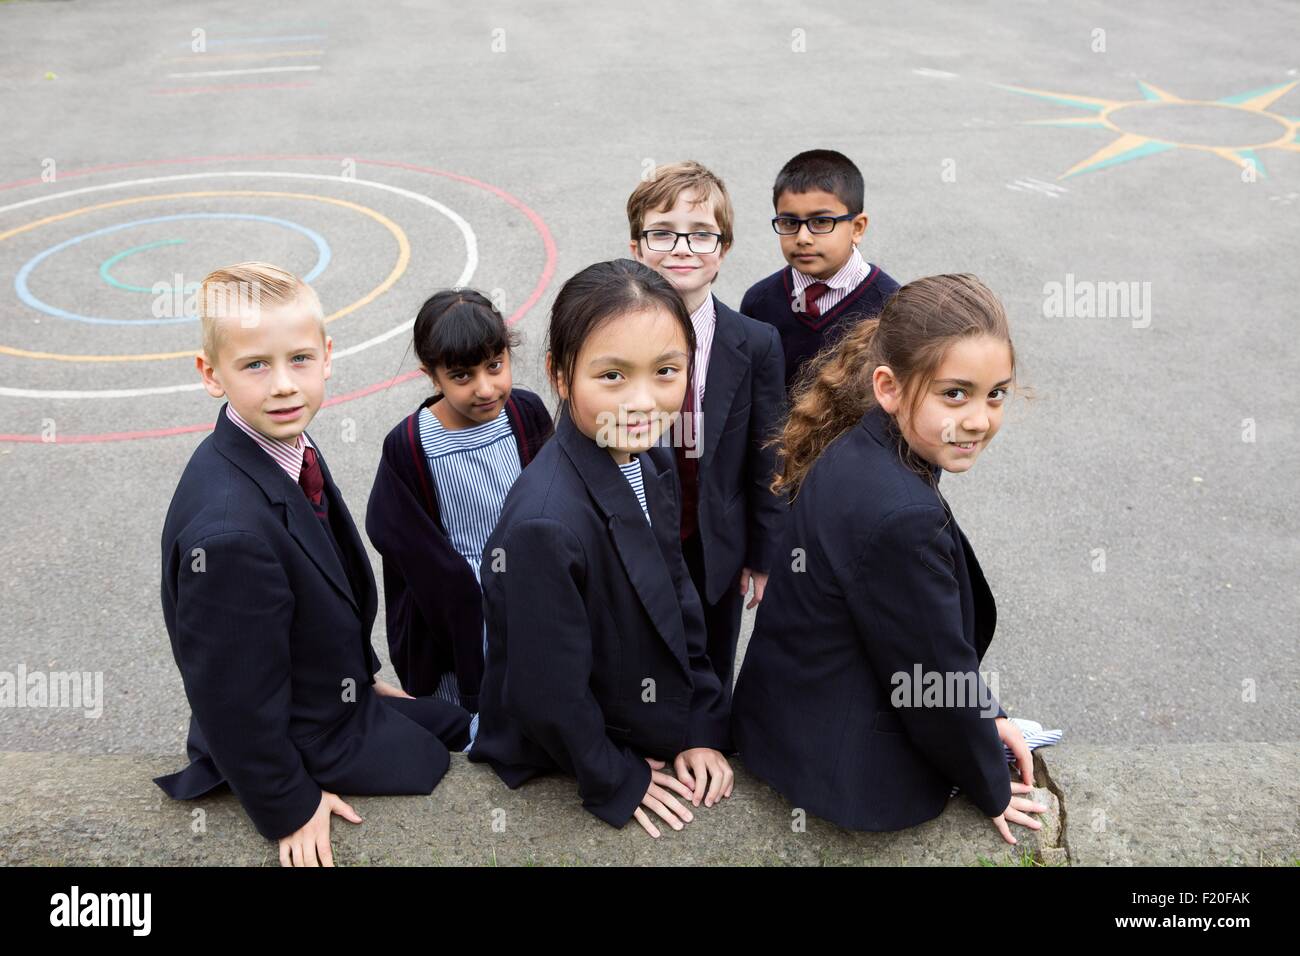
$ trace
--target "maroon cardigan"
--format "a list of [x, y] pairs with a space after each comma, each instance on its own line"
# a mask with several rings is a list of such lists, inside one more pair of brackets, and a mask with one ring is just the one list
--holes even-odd
[[[404, 689], [416, 697], [433, 694], [443, 673], [454, 670], [462, 707], [477, 713], [479, 689], [484, 669], [482, 594], [472, 568], [451, 544], [441, 518], [437, 492], [420, 437], [418, 413], [442, 398], [435, 394], [387, 434], [366, 513], [366, 532], [381, 556], [386, 608], [387, 637], [391, 660]], [[553, 422], [544, 402], [534, 393], [515, 387], [506, 402], [506, 411], [519, 452], [521, 467], [526, 467], [553, 432]]]

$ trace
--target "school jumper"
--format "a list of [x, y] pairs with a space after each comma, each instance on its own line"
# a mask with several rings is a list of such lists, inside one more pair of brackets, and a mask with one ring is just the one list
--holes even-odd
[[695, 454], [677, 442], [676, 457], [682, 488], [682, 547], [687, 566], [702, 602], [708, 636], [707, 651], [726, 696], [730, 698], [744, 599], [737, 584], [743, 566], [762, 574], [770, 570], [787, 504], [768, 489], [776, 468], [776, 449], [763, 446], [779, 430], [785, 407], [783, 351], [775, 328], [736, 312], [711, 296], [691, 315], [697, 331], [696, 388], [691, 408], [702, 408], [694, 433]]
[[[830, 287], [814, 301], [813, 310], [795, 308], [803, 302], [802, 293], [814, 280], [788, 266], [754, 284], [743, 296], [740, 312], [776, 327], [782, 341], [787, 393], [792, 391], [807, 361], [823, 349], [835, 344], [856, 321], [878, 315], [887, 300], [899, 289], [899, 284], [878, 266], [865, 262], [855, 248], [849, 262], [823, 284]], [[850, 288], [837, 288], [837, 282], [852, 281], [859, 278]]]
[[583, 806], [616, 828], [629, 821], [651, 782], [646, 756], [669, 761], [690, 747], [729, 750], [728, 711], [719, 682], [708, 660], [700, 605], [680, 552], [677, 481], [670, 448], [655, 447], [637, 456], [646, 508], [608, 451], [580, 432], [562, 406], [554, 440], [547, 443], [511, 489], [481, 569], [488, 634], [488, 654], [480, 701], [480, 726], [469, 760], [489, 763], [512, 789], [541, 773], [561, 771], [576, 777]]
[[[276, 460], [291, 445], [251, 437], [227, 405], [188, 463], [169, 508], [162, 535], [162, 608], [173, 651], [192, 711], [187, 749], [191, 764], [182, 771], [154, 780], [173, 799], [192, 799], [228, 782], [262, 836], [277, 840], [301, 828], [317, 811], [322, 789], [341, 794], [428, 794], [449, 768], [448, 746], [459, 750], [468, 739], [469, 713], [440, 700], [381, 697], [372, 689], [372, 676], [381, 666], [369, 641], [378, 597], [367, 554], [342, 497], [319, 453], [304, 433], [296, 464]], [[310, 449], [319, 464], [319, 500], [313, 503], [294, 477]]]
[[[437, 694], [446, 674], [453, 673], [459, 704], [476, 713], [483, 670], [483, 630], [482, 597], [478, 577], [479, 557], [472, 565], [450, 536], [444, 509], [458, 510], [456, 502], [447, 503], [434, 480], [427, 440], [432, 433], [420, 423], [442, 395], [431, 396], [387, 434], [364, 520], [368, 536], [381, 556], [390, 658], [404, 689], [415, 695]], [[552, 420], [541, 398], [528, 390], [513, 388], [504, 407], [520, 469], [526, 468], [552, 433]]]
[[[799, 808], [854, 830], [896, 830], [937, 817], [956, 784], [987, 817], [1001, 815], [1010, 802], [1010, 775], [993, 716], [1005, 716], [977, 673], [996, 626], [996, 606], [972, 549], [937, 490], [900, 460], [900, 444], [892, 419], [877, 407], [831, 444], [813, 466], [794, 501], [783, 540], [785, 555], [775, 566], [735, 690], [732, 729], [745, 766]], [[944, 701], [951, 706], [893, 706], [894, 674], [913, 680], [918, 663], [924, 675], [977, 675], [969, 699]], [[996, 707], [996, 715], [982, 712], [981, 698]], [[929, 469], [936, 483], [941, 469]]]

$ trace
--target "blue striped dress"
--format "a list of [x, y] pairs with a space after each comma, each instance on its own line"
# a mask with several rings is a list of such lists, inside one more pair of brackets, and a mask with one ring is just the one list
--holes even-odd
[[[505, 497], [521, 472], [518, 449], [505, 408], [493, 421], [461, 429], [448, 430], [426, 406], [419, 414], [420, 438], [437, 492], [440, 514], [451, 545], [467, 561], [478, 580], [484, 547], [499, 518]], [[444, 673], [434, 696], [459, 704], [455, 672]], [[478, 718], [475, 714], [471, 728], [471, 739], [476, 735]], [[486, 626], [482, 644], [486, 655]]]

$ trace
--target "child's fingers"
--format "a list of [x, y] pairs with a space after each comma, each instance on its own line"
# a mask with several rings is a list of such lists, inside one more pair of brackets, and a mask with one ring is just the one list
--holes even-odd
[[661, 770], [665, 766], [665, 762], [663, 761], [647, 757], [646, 761], [653, 771]]
[[1033, 765], [1032, 756], [1027, 744], [1021, 738], [1019, 746], [1012, 748], [1017, 760], [1018, 770], [1022, 781], [1032, 788], [1033, 784]]
[[672, 775], [661, 773], [652, 773], [652, 783], [673, 790], [687, 800], [691, 800], [693, 796], [693, 792], [690, 786]]
[[1007, 820], [1031, 829], [1041, 829], [1042, 825], [1041, 821], [1034, 819], [1015, 807], [1010, 807], [1005, 811], [1004, 816]]
[[336, 796], [330, 798], [330, 804], [332, 812], [355, 824], [360, 824], [363, 820], [350, 805]]
[[292, 864], [291, 859], [290, 842], [286, 839], [279, 840], [279, 853], [280, 863], [282, 867], [290, 867]]
[[674, 771], [678, 779], [685, 782], [690, 787], [694, 787], [694, 779], [683, 755], [679, 753], [674, 761]]
[[692, 758], [691, 770], [694, 778], [694, 785], [692, 797], [692, 803], [698, 807], [705, 796], [710, 782], [708, 772], [707, 763], [703, 757], [698, 754]]
[[655, 797], [683, 822], [692, 822], [693, 814], [672, 796], [668, 791], [652, 784], [648, 793]]
[[709, 768], [710, 772], [710, 783], [705, 800], [705, 805], [711, 807], [717, 802], [722, 791], [724, 783], [722, 768], [718, 766], [713, 766]]
[[1032, 800], [1024, 798], [1013, 797], [1010, 806], [1024, 813], [1040, 813], [1047, 812], [1049, 808], [1044, 805]]
[[317, 836], [314, 847], [315, 853], [319, 859], [321, 866], [328, 867], [333, 867], [332, 849], [328, 827]]
[[318, 867], [319, 863], [316, 857], [313, 844], [310, 840], [300, 839], [295, 845], [295, 865], [301, 867]]
[[665, 822], [669, 824], [674, 830], [681, 830], [684, 825], [661, 801], [648, 793], [642, 800], [642, 805], [649, 808]]
[[1015, 759], [1020, 780], [1031, 787], [1033, 783], [1033, 775], [1032, 754], [1019, 729], [1007, 720], [1003, 726], [1006, 732], [1002, 739], [1005, 744], [1010, 748]]
[[659, 831], [650, 820], [644, 811], [639, 806], [634, 812], [634, 817], [644, 830], [653, 838], [658, 839], [661, 835]]
[[1008, 843], [1014, 845], [1018, 842], [1011, 833], [1003, 815], [993, 818], [993, 822], [1004, 840]]

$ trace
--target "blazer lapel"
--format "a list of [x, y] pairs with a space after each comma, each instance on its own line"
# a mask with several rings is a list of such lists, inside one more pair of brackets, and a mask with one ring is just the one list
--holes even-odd
[[991, 641], [996, 625], [996, 603], [972, 548], [964, 534], [954, 521], [954, 526], [962, 551], [973, 614], [973, 638], [978, 657], [982, 659]]
[[736, 315], [714, 298], [716, 321], [713, 347], [710, 354], [703, 405], [704, 417], [703, 451], [700, 458], [700, 468], [706, 469], [718, 446], [721, 432], [727, 420], [735, 395], [748, 367], [748, 361], [744, 348], [744, 334]]
[[682, 667], [689, 671], [684, 630], [675, 586], [656, 533], [677, 533], [678, 525], [673, 520], [671, 503], [664, 500], [662, 476], [648, 454], [639, 455], [643, 470], [643, 479], [653, 526], [648, 522], [633, 491], [608, 452], [578, 430], [572, 421], [567, 407], [562, 405], [556, 427], [556, 438], [575, 467], [600, 511], [606, 516], [607, 526], [621, 563], [643, 606], [658, 632]]
[[[337, 512], [346, 534], [338, 543], [344, 551], [352, 555], [366, 589], [364, 594], [353, 594], [353, 604], [361, 612], [363, 620], [372, 622], [377, 610], [377, 591], [368, 555], [352, 517], [322, 455], [318, 459], [321, 464], [326, 490], [330, 497], [331, 514]], [[349, 593], [351, 593], [350, 581], [344, 568], [344, 580], [349, 583]]]
[[[287, 530], [322, 573], [360, 614], [360, 609], [348, 583], [347, 576], [326, 534], [301, 488], [292, 482], [282, 468], [251, 439], [228, 419], [223, 405], [215, 432], [215, 440], [219, 451], [257, 483], [270, 501], [284, 506]], [[327, 489], [336, 496], [337, 490], [327, 476]]]

